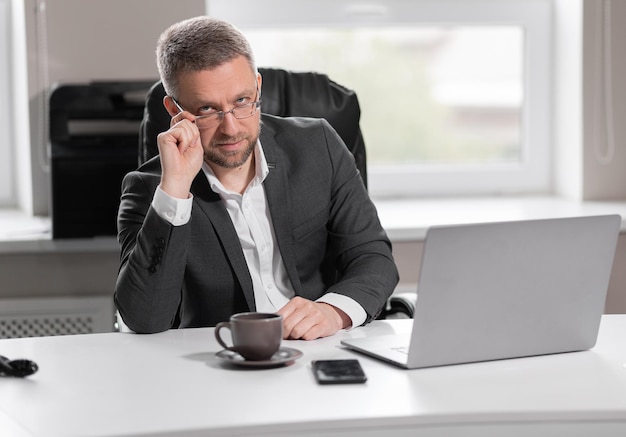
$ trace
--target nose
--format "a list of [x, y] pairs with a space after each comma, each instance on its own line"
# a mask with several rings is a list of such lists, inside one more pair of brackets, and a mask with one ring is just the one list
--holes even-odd
[[229, 136], [234, 136], [238, 131], [237, 120], [231, 111], [225, 113], [222, 119], [219, 127], [220, 131]]

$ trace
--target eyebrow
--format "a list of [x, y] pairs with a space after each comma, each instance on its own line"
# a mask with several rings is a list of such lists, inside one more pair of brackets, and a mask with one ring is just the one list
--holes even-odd
[[[252, 98], [257, 92], [258, 89], [260, 94], [260, 89], [256, 83], [252, 89], [245, 90], [236, 95], [236, 97], [232, 100], [235, 101], [244, 97], [248, 97]], [[213, 108], [217, 108], [216, 104], [209, 101], [198, 100], [198, 103], [191, 105], [196, 108], [196, 110], [200, 108], [205, 106], [209, 106]], [[223, 110], [223, 108], [219, 108], [221, 109], [216, 110]]]

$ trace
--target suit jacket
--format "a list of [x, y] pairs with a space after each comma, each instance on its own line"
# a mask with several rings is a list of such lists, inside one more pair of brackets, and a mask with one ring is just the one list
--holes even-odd
[[[398, 281], [398, 273], [392, 257], [390, 242], [381, 226], [374, 206], [367, 193], [352, 156], [337, 134], [324, 119], [281, 118], [262, 114], [260, 139], [270, 170], [264, 185], [278, 246], [296, 294], [313, 301], [329, 291], [349, 296], [363, 306], [370, 321], [380, 313]], [[178, 326], [183, 327], [213, 326], [238, 312], [255, 310], [254, 294], [251, 279], [237, 234], [220, 197], [212, 191], [203, 172], [199, 172], [191, 187], [193, 196], [192, 217], [186, 225], [173, 226], [159, 216], [150, 205], [161, 176], [160, 159], [156, 156], [123, 179], [121, 201], [118, 214], [118, 238], [122, 247], [121, 264], [115, 291], [115, 303], [125, 323], [136, 332], [158, 332]]]

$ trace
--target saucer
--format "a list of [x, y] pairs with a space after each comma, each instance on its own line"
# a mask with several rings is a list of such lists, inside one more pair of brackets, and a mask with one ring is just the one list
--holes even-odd
[[248, 367], [276, 367], [290, 362], [300, 358], [303, 354], [302, 352], [296, 349], [285, 347], [281, 347], [269, 360], [251, 361], [247, 360], [236, 352], [226, 349], [216, 353], [215, 356], [225, 362], [239, 366]]

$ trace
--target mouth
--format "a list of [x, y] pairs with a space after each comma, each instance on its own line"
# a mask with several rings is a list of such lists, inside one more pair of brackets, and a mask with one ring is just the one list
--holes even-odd
[[226, 139], [228, 140], [224, 140], [213, 143], [215, 147], [224, 150], [228, 151], [237, 150], [241, 147], [243, 142], [244, 142], [244, 139]]

